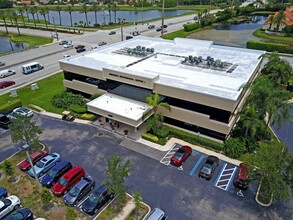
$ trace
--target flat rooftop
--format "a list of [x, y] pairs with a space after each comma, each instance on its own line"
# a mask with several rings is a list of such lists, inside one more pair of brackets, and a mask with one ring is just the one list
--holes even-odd
[[[156, 38], [140, 37], [136, 37], [132, 39], [105, 46], [98, 49], [79, 55], [59, 61], [77, 66], [103, 71], [103, 68], [112, 69], [121, 73], [125, 72], [130, 73], [135, 76], [159, 76], [154, 84], [161, 84], [182, 89], [235, 101], [240, 94], [244, 85], [248, 82], [261, 60], [260, 56], [266, 52], [264, 51], [252, 50], [248, 49], [214, 45], [212, 41], [196, 40], [191, 39], [175, 38], [174, 41]], [[185, 65], [182, 61], [190, 55], [198, 57], [201, 56], [204, 60], [209, 56], [216, 60], [220, 60], [229, 64], [225, 71], [215, 68], [203, 68], [199, 66], [189, 65]], [[134, 48], [139, 45], [148, 48], [154, 48], [154, 54], [150, 54], [145, 57], [131, 56], [126, 53], [121, 53], [121, 51], [126, 51], [130, 48]]]
[[105, 94], [95, 99], [88, 103], [86, 104], [89, 106], [100, 109], [106, 111], [110, 114], [112, 113], [113, 114], [122, 116], [136, 121], [140, 119], [143, 115], [143, 113], [153, 108], [145, 103], [122, 97], [114, 94], [108, 93]]

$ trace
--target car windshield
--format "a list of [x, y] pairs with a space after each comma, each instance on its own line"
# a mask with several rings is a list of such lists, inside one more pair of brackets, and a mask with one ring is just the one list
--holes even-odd
[[69, 191], [69, 195], [73, 197], [77, 197], [80, 191], [81, 190], [75, 187], [74, 187]]
[[36, 166], [39, 168], [43, 168], [45, 164], [46, 163], [41, 162], [43, 161], [38, 161], [40, 162], [37, 162]]
[[211, 167], [207, 165], [205, 166], [201, 169], [201, 171], [202, 173], [209, 174], [211, 173]]
[[15, 212], [11, 214], [13, 216], [13, 220], [20, 220], [24, 219], [24, 217], [21, 212]]
[[100, 196], [98, 194], [92, 193], [94, 194], [90, 194], [89, 199], [91, 202], [96, 203], [100, 200]]
[[67, 185], [68, 181], [67, 179], [66, 181], [66, 179], [62, 177], [58, 182], [60, 185], [65, 186]]
[[51, 177], [55, 177], [57, 172], [53, 170], [50, 170], [47, 175]]
[[184, 153], [177, 151], [179, 152], [177, 152], [173, 155], [173, 159], [174, 158], [178, 160], [180, 160], [182, 158], [183, 154]]
[[9, 206], [13, 203], [8, 199], [3, 199], [2, 202], [3, 202], [5, 206]]
[[24, 113], [27, 113], [31, 111], [28, 109], [23, 109], [25, 108], [21, 109]]

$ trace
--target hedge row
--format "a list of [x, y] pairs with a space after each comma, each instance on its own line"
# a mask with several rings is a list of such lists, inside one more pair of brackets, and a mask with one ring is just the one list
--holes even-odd
[[194, 30], [195, 30], [199, 28], [199, 23], [198, 22], [194, 22], [189, 24], [184, 24], [183, 27], [184, 27], [184, 31], [188, 32]]
[[168, 139], [166, 138], [160, 138], [155, 135], [148, 133], [144, 133], [142, 136], [142, 138], [157, 144], [164, 145], [167, 143]]
[[246, 47], [249, 49], [263, 50], [271, 52], [276, 51], [280, 53], [284, 53], [293, 54], [293, 47], [281, 44], [272, 43], [268, 43], [257, 41], [249, 40], [247, 43]]
[[18, 99], [16, 99], [12, 100], [10, 103], [6, 103], [0, 106], [0, 113], [5, 114], [7, 114], [13, 111], [14, 109], [22, 106], [22, 102]]
[[87, 113], [85, 113], [81, 115], [81, 118], [85, 120], [94, 121], [94, 119], [97, 117], [93, 114]]

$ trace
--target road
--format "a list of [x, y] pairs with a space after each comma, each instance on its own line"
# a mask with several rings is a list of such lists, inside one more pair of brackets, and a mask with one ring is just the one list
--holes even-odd
[[[244, 191], [244, 199], [236, 195], [237, 190], [233, 185], [226, 191], [213, 186], [225, 161], [220, 161], [220, 165], [216, 170], [211, 181], [202, 180], [197, 176], [200, 166], [195, 170], [194, 174], [190, 175], [190, 171], [197, 162], [200, 154], [193, 154], [183, 165], [183, 170], [179, 170], [175, 167], [170, 165], [166, 166], [158, 160], [158, 156], [162, 158], [165, 153], [151, 148], [145, 153], [139, 149], [149, 148], [150, 147], [126, 139], [113, 133], [94, 126], [67, 122], [57, 119], [41, 115], [35, 114], [34, 119], [44, 130], [39, 139], [49, 148], [50, 152], [55, 152], [60, 153], [63, 159], [71, 161], [75, 165], [80, 165], [95, 179], [98, 186], [103, 180], [107, 165], [107, 160], [111, 155], [116, 154], [120, 156], [123, 160], [129, 159], [131, 164], [131, 170], [129, 178], [127, 180], [127, 192], [131, 193], [136, 189], [142, 192], [143, 201], [150, 205], [153, 208], [158, 207], [165, 210], [170, 220], [180, 220], [178, 219], [191, 220], [197, 219], [206, 220], [216, 220], [220, 219], [233, 220], [238, 218], [255, 220], [276, 219], [291, 219], [292, 215], [292, 202], [282, 203], [278, 202], [269, 208], [260, 207], [255, 201], [256, 185], [251, 183], [249, 190]], [[1, 142], [0, 157], [10, 149], [14, 149], [11, 144], [9, 131], [0, 134]]]

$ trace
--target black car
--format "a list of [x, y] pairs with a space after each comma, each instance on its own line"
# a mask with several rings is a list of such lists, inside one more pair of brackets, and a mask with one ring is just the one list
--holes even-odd
[[86, 51], [86, 49], [84, 48], [79, 48], [75, 50], [77, 51], [75, 52], [80, 53]]
[[70, 189], [70, 191], [65, 195], [64, 200], [65, 204], [69, 206], [73, 206], [75, 205], [91, 191], [95, 186], [95, 182], [92, 177], [88, 176], [89, 177], [85, 177], [82, 179]]
[[0, 62], [0, 66], [5, 66], [5, 63], [4, 62]]
[[4, 220], [33, 220], [33, 214], [31, 210], [27, 208], [21, 208], [13, 212], [4, 218]]
[[11, 123], [11, 120], [5, 115], [0, 113], [0, 127], [5, 128], [7, 129], [9, 124]]
[[130, 36], [126, 36], [126, 40], [132, 39], [134, 37]]
[[72, 168], [74, 166], [68, 161], [62, 161], [55, 166], [43, 177], [41, 182], [42, 184], [43, 185], [49, 188], [57, 182], [63, 175], [64, 174]]
[[77, 45], [76, 44], [75, 49], [84, 48], [86, 47], [83, 45]]
[[214, 172], [216, 168], [219, 164], [219, 159], [215, 156], [208, 156], [206, 159], [205, 163], [202, 166], [199, 173], [199, 177], [206, 178], [204, 179], [209, 180], [211, 179]]
[[111, 199], [113, 198], [113, 194], [110, 193], [107, 189], [105, 185], [100, 185], [95, 191], [91, 193], [87, 199], [82, 203], [82, 210], [86, 213], [90, 215], [93, 215]]
[[157, 28], [156, 31], [159, 32], [163, 29], [160, 28]]
[[167, 25], [163, 24], [165, 25], [161, 26], [161, 28], [167, 28]]

